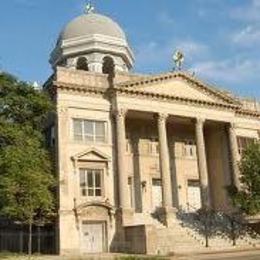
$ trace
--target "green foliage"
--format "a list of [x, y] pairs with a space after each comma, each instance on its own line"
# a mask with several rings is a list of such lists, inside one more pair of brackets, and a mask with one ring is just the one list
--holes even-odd
[[45, 146], [45, 139], [42, 131], [44, 123], [53, 106], [47, 95], [40, 91], [36, 90], [28, 84], [19, 81], [11, 75], [2, 73], [0, 76], [0, 214], [18, 221], [31, 225], [37, 221], [42, 221], [52, 213], [55, 205], [52, 191], [55, 183], [53, 173], [53, 164], [49, 153]]
[[48, 97], [47, 94], [41, 91], [37, 91], [30, 85], [24, 82], [18, 80], [11, 75], [4, 73], [0, 73], [0, 121], [7, 121], [15, 123], [22, 125], [30, 125], [34, 128], [41, 130], [42, 125], [48, 116], [48, 112], [52, 110], [53, 106]]
[[54, 179], [52, 173], [52, 165], [47, 151], [41, 147], [41, 142], [33, 135], [29, 136], [24, 129], [19, 129], [19, 127], [8, 127], [13, 128], [12, 131], [16, 132], [14, 138], [14, 144], [8, 145], [0, 151], [0, 202], [2, 214], [18, 219], [24, 222], [26, 221], [33, 220], [38, 217], [45, 215], [44, 213], [50, 212], [53, 208], [53, 197], [50, 189], [54, 183]]
[[240, 163], [239, 163], [241, 175], [240, 179], [241, 185], [241, 189], [239, 190], [235, 187], [229, 187], [229, 192], [233, 201], [235, 206], [236, 206], [243, 212], [249, 215], [254, 215], [260, 213], [260, 143], [256, 142], [251, 144], [244, 152], [241, 159]]

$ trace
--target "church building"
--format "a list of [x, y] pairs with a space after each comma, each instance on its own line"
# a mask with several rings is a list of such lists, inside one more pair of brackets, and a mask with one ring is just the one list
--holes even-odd
[[181, 248], [196, 247], [203, 247], [198, 241], [188, 234], [178, 218], [180, 212], [195, 212], [199, 209], [205, 207], [220, 211], [229, 212], [232, 208], [226, 187], [232, 184], [240, 187], [238, 162], [243, 151], [249, 143], [259, 139], [260, 127], [260, 104], [239, 98], [209, 85], [188, 72], [180, 70], [154, 75], [145, 75], [131, 72], [134, 65], [134, 54], [121, 27], [109, 17], [94, 12], [91, 8], [87, 13], [77, 17], [65, 26], [60, 34], [55, 47], [50, 56], [53, 74], [45, 83], [44, 88], [51, 96], [55, 103], [56, 113], [49, 120], [52, 147], [55, 151], [58, 181], [58, 199], [59, 215], [57, 221], [57, 243], [59, 253], [75, 255], [89, 253], [112, 252], [121, 252], [155, 254], [165, 254]]

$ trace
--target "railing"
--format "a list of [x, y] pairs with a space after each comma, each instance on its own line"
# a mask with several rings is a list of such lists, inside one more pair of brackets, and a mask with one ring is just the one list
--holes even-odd
[[[6, 230], [0, 229], [0, 251], [6, 251], [20, 253], [27, 253], [28, 247], [28, 242], [29, 236], [28, 232], [25, 231], [21, 229], [19, 230]], [[54, 231], [46, 231], [38, 229], [38, 230], [33, 231], [32, 236], [32, 249], [33, 253], [49, 254], [53, 254], [56, 252], [55, 243], [55, 235]]]
[[[260, 241], [260, 235], [252, 229], [241, 219], [241, 215], [236, 214], [230, 215], [226, 213], [221, 211], [217, 211], [211, 208], [200, 209], [198, 210], [191, 205], [187, 204], [188, 211], [184, 209], [180, 209], [178, 216], [182, 221], [183, 225], [185, 225], [197, 232], [204, 237], [205, 241], [205, 246], [209, 248], [210, 240], [211, 238], [220, 236], [228, 242], [231, 242], [233, 247], [237, 245], [237, 241], [240, 237], [244, 237], [244, 241], [249, 245], [254, 247], [257, 245], [248, 238], [249, 236]], [[192, 212], [189, 211], [192, 210]]]

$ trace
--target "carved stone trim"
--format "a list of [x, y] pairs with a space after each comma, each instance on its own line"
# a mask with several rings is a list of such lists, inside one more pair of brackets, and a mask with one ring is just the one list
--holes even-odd
[[65, 83], [59, 83], [54, 84], [53, 88], [60, 89], [64, 91], [70, 92], [87, 93], [92, 95], [96, 95], [103, 96], [107, 94], [108, 98], [112, 96], [116, 93], [121, 95], [133, 97], [145, 98], [149, 97], [153, 100], [158, 100], [166, 102], [177, 102], [183, 104], [190, 105], [195, 105], [201, 107], [230, 110], [230, 111], [234, 111], [236, 115], [238, 115], [256, 118], [260, 118], [260, 112], [256, 111], [243, 110], [239, 104], [229, 104], [200, 100], [193, 99], [164, 94], [154, 93], [141, 91], [139, 90], [120, 87], [118, 86], [112, 89], [105, 89], [93, 87], [88, 86], [72, 85]]
[[117, 117], [121, 118], [125, 118], [128, 110], [124, 108], [120, 108], [118, 109], [113, 111], [113, 114]]
[[241, 105], [239, 101], [212, 87], [208, 85], [207, 85], [198, 79], [184, 72], [172, 72], [174, 73], [170, 73], [158, 75], [140, 80], [125, 82], [117, 85], [124, 88], [130, 88], [147, 85], [148, 84], [158, 83], [175, 78], [180, 78], [186, 81], [187, 82], [191, 83], [191, 85], [201, 90], [205, 93], [209, 94], [211, 96], [216, 96], [221, 99], [227, 102], [228, 102]]
[[158, 123], [160, 123], [161, 125], [161, 123], [165, 124], [166, 121], [169, 116], [169, 114], [165, 113], [159, 113], [155, 115], [155, 116], [158, 121]]
[[198, 117], [197, 116], [196, 121], [197, 126], [202, 127], [203, 127], [204, 124], [206, 120], [204, 119], [206, 118]]

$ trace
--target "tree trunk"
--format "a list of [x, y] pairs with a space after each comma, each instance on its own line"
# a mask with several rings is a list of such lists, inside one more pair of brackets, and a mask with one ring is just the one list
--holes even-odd
[[29, 260], [32, 254], [32, 222], [30, 219], [29, 224], [29, 233], [28, 246], [28, 250]]

